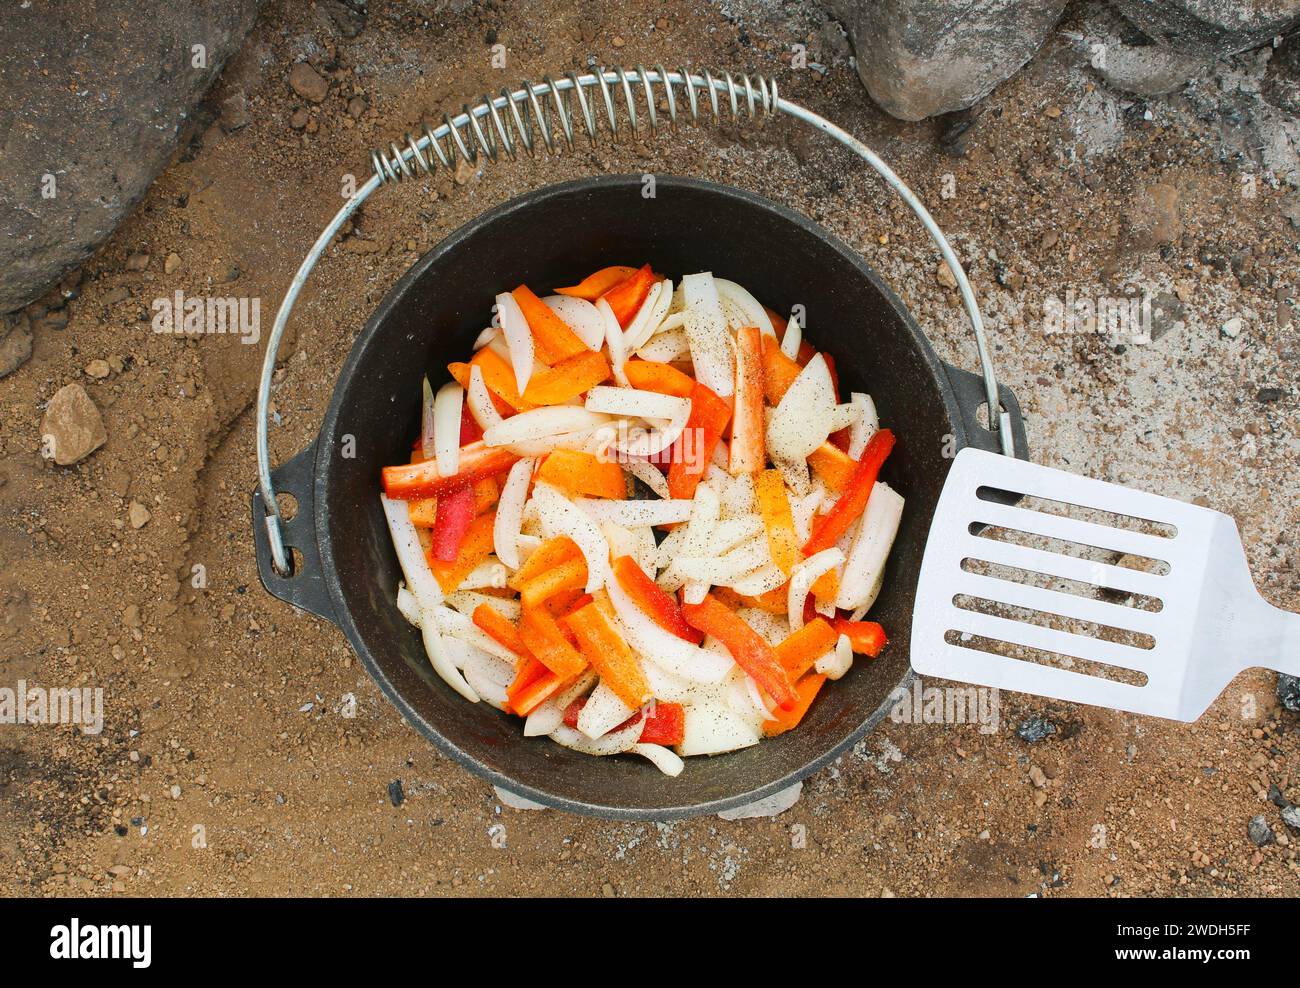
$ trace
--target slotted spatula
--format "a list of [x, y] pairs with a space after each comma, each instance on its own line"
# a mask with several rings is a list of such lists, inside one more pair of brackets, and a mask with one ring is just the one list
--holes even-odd
[[[917, 673], [956, 681], [1185, 721], [1196, 720], [1240, 670], [1257, 665], [1300, 676], [1300, 616], [1269, 605], [1255, 589], [1234, 519], [1220, 512], [968, 447], [958, 453], [940, 496], [923, 557], [913, 616], [911, 662]], [[1145, 570], [1115, 564], [1146, 560]], [[1010, 505], [1006, 494], [1024, 496], [1020, 505]], [[1106, 513], [1105, 523], [1078, 518]], [[1107, 554], [1113, 562], [1085, 558]]]

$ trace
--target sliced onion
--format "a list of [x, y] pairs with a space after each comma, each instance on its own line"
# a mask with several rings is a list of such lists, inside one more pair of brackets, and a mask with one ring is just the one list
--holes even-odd
[[876, 408], [873, 399], [867, 393], [853, 392], [851, 396], [851, 403], [861, 409], [852, 426], [848, 452], [849, 457], [855, 461], [860, 459], [869, 440], [879, 430], [879, 422]]
[[644, 359], [667, 363], [688, 357], [690, 351], [689, 338], [684, 328], [673, 328], [658, 333], [637, 350], [637, 354]]
[[561, 724], [549, 736], [563, 746], [585, 754], [600, 756], [614, 755], [630, 750], [638, 743], [646, 721], [642, 718], [635, 723], [620, 731], [611, 732], [596, 740], [589, 739], [578, 731]]
[[489, 636], [473, 622], [471, 617], [446, 606], [435, 608], [434, 617], [438, 631], [444, 635], [459, 639], [475, 646], [503, 661], [513, 664], [519, 656]]
[[589, 671], [579, 676], [572, 685], [535, 707], [525, 720], [523, 734], [527, 737], [549, 735], [563, 724], [564, 713], [573, 701], [588, 691], [595, 684], [597, 676]]
[[419, 606], [414, 596], [407, 588], [403, 582], [398, 588], [396, 603], [398, 610], [409, 623], [418, 628], [420, 623], [420, 617]]
[[625, 336], [628, 349], [634, 351], [652, 337], [667, 314], [672, 298], [673, 287], [670, 279], [666, 279], [653, 287], [627, 329]]
[[755, 492], [752, 474], [743, 473], [733, 477], [728, 477], [725, 489], [719, 488], [723, 517], [736, 517], [750, 515], [754, 511]]
[[851, 402], [835, 405], [831, 418], [831, 432], [834, 433], [846, 428], [851, 428], [858, 420], [862, 413], [861, 406]]
[[496, 296], [497, 311], [515, 375], [518, 393], [523, 394], [533, 373], [535, 360], [533, 336], [528, 323], [517, 302], [510, 293], [501, 293]]
[[685, 527], [683, 536], [673, 544], [671, 555], [662, 554], [663, 545], [669, 544], [667, 538], [661, 547], [661, 565], [667, 567], [657, 580], [661, 588], [670, 593], [680, 589], [686, 578], [674, 564], [675, 559], [681, 556], [689, 557], [702, 556], [707, 554], [713, 531], [718, 522], [720, 514], [720, 500], [711, 487], [702, 483], [697, 487], [694, 500], [695, 504], [689, 521]]
[[608, 426], [603, 424], [579, 431], [560, 433], [537, 439], [508, 443], [504, 447], [520, 457], [539, 457], [558, 449], [583, 449]]
[[521, 606], [518, 600], [497, 595], [481, 593], [475, 590], [458, 590], [446, 595], [446, 602], [458, 612], [471, 617], [480, 605], [485, 604], [497, 611], [508, 620], [517, 623], [521, 614]]
[[644, 658], [660, 666], [673, 675], [695, 683], [717, 683], [726, 675], [734, 663], [730, 655], [711, 653], [665, 630], [640, 609], [616, 580], [609, 580], [607, 589], [621, 628], [629, 644]]
[[499, 328], [493, 326], [489, 326], [481, 330], [472, 347], [473, 351], [478, 351], [500, 337], [501, 332]]
[[791, 506], [793, 523], [798, 540], [801, 545], [807, 543], [811, 536], [812, 521], [824, 499], [824, 489], [815, 488], [803, 497], [792, 500]]
[[792, 360], [797, 359], [802, 341], [802, 325], [800, 319], [794, 318], [792, 313], [792, 317], [788, 319], [786, 325], [780, 348], [783, 354]]
[[461, 582], [458, 589], [467, 591], [486, 588], [501, 589], [506, 586], [508, 571], [505, 565], [497, 559], [489, 557], [475, 567]]
[[719, 698], [711, 702], [690, 704], [685, 707], [685, 725], [683, 742], [676, 747], [677, 754], [685, 757], [708, 754], [718, 754], [750, 746], [758, 742], [760, 737], [757, 727], [751, 722], [732, 711], [725, 701]]
[[596, 306], [586, 299], [561, 295], [550, 295], [542, 300], [565, 324], [569, 326], [589, 350], [600, 350], [605, 337], [605, 324], [602, 316]]
[[628, 458], [620, 464], [625, 471], [646, 485], [657, 495], [662, 498], [667, 499], [671, 497], [671, 492], [666, 478], [661, 470], [646, 460], [642, 459]]
[[688, 580], [699, 580], [715, 586], [728, 586], [760, 566], [771, 562], [770, 551], [766, 536], [745, 542], [720, 557], [680, 557], [674, 561], [674, 568]]
[[764, 700], [759, 688], [753, 679], [747, 675], [743, 678], [746, 695], [755, 714], [763, 720], [772, 720], [776, 719]]
[[709, 541], [710, 552], [715, 555], [722, 555], [741, 544], [763, 534], [765, 530], [763, 519], [759, 516], [751, 514], [719, 521], [713, 531]]
[[686, 321], [685, 326], [697, 380], [720, 397], [727, 398], [734, 394], [735, 358], [732, 339], [727, 329], [716, 285], [710, 272], [684, 276], [682, 284], [686, 307]]
[[825, 573], [844, 562], [844, 553], [835, 546], [821, 551], [795, 565], [791, 573], [787, 597], [788, 619], [792, 633], [801, 629], [804, 625], [804, 605], [813, 583]]
[[521, 532], [529, 485], [534, 467], [534, 460], [525, 457], [512, 465], [500, 492], [493, 527], [494, 551], [503, 564], [511, 569], [518, 569], [520, 565], [519, 538]]
[[622, 701], [604, 682], [600, 682], [590, 694], [578, 717], [577, 730], [592, 740], [599, 738], [626, 721], [637, 712]]
[[487, 446], [502, 446], [585, 430], [602, 424], [607, 421], [606, 417], [576, 406], [559, 405], [541, 407], [518, 413], [485, 430], [483, 439]]
[[853, 652], [850, 640], [847, 635], [841, 634], [837, 640], [835, 648], [829, 651], [815, 662], [814, 668], [817, 673], [825, 675], [830, 679], [837, 680], [849, 671], [853, 662]]
[[478, 364], [470, 364], [470, 377], [467, 398], [471, 413], [482, 431], [503, 421], [503, 418], [493, 402], [484, 380], [481, 368]]
[[661, 745], [637, 743], [629, 750], [648, 759], [664, 774], [671, 777], [675, 777], [681, 774], [685, 766], [684, 760], [670, 749]]
[[757, 327], [764, 335], [775, 336], [775, 331], [770, 318], [764, 308], [749, 291], [735, 282], [725, 279], [715, 277], [714, 282], [720, 299], [730, 302], [744, 317], [742, 322], [729, 328], [737, 329], [747, 326]]
[[711, 584], [706, 580], [687, 579], [681, 591], [682, 600], [685, 604], [694, 605], [702, 603], [710, 588]]
[[776, 646], [786, 639], [790, 633], [788, 622], [784, 618], [762, 609], [754, 607], [744, 607], [738, 609], [736, 613], [754, 630], [771, 645]]
[[615, 379], [621, 386], [627, 387], [629, 383], [624, 368], [628, 353], [622, 328], [610, 305], [605, 299], [601, 298], [596, 302], [596, 307], [601, 315], [605, 326], [605, 338], [608, 346], [610, 362]]
[[887, 558], [897, 533], [905, 500], [884, 482], [877, 482], [873, 488], [855, 540], [848, 554], [835, 604], [847, 610], [870, 607], [879, 591]]
[[450, 382], [440, 388], [435, 398], [433, 413], [437, 473], [443, 477], [452, 477], [459, 471], [459, 462], [461, 421], [464, 391], [458, 383]]
[[778, 567], [773, 564], [769, 563], [733, 582], [732, 587], [736, 592], [748, 596], [760, 596], [778, 588], [786, 582], [787, 578], [784, 572]]
[[588, 411], [624, 417], [638, 417], [652, 419], [672, 419], [678, 417], [684, 406], [688, 414], [691, 403], [689, 399], [652, 391], [623, 387], [595, 386], [588, 391], [584, 404]]
[[430, 567], [415, 527], [409, 518], [409, 501], [390, 499], [381, 493], [380, 498], [394, 548], [408, 589], [412, 594], [421, 613], [439, 606], [443, 601], [443, 593]]
[[796, 463], [805, 462], [810, 454], [827, 439], [830, 433], [835, 406], [834, 384], [824, 357], [820, 352], [813, 357], [796, 378], [777, 406], [767, 430], [767, 443], [770, 454], [774, 460]]
[[609, 549], [607, 541], [594, 521], [550, 484], [537, 483], [534, 490], [534, 496], [543, 525], [556, 535], [567, 535], [577, 545], [587, 564], [588, 576], [585, 593], [593, 593], [606, 583], [609, 570]]
[[[421, 450], [423, 457], [427, 460], [436, 456], [435, 397], [432, 387], [426, 375], [422, 380]], [[441, 465], [438, 472], [441, 473]]]
[[461, 669], [468, 684], [479, 694], [482, 699], [498, 709], [506, 709], [507, 703], [506, 691], [515, 674], [513, 663], [503, 661], [467, 642], [451, 637], [444, 637], [443, 642], [448, 654], [457, 667]]
[[582, 498], [577, 503], [586, 513], [599, 522], [608, 522], [627, 527], [655, 526], [680, 523], [688, 520], [694, 504], [693, 500], [682, 499], [634, 500], [610, 500], [590, 498]]

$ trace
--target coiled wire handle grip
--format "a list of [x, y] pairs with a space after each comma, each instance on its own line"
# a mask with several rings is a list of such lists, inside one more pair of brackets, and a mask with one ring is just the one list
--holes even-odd
[[952, 272], [976, 339], [991, 425], [1004, 455], [1015, 456], [1010, 414], [1002, 409], [985, 329], [973, 288], [945, 235], [915, 193], [868, 147], [841, 128], [812, 111], [779, 96], [775, 78], [692, 73], [683, 68], [670, 72], [661, 65], [653, 69], [602, 68], [587, 74], [570, 73], [557, 80], [546, 75], [541, 83], [524, 82], [515, 90], [503, 89], [498, 97], [487, 96], [455, 116], [445, 115], [439, 127], [424, 126], [421, 134], [370, 152], [375, 173], [341, 208], [311, 247], [285, 293], [268, 339], [257, 396], [256, 441], [259, 482], [273, 566], [281, 576], [292, 576], [292, 566], [282, 538], [280, 513], [271, 476], [268, 417], [271, 386], [281, 339], [298, 296], [321, 255], [351, 216], [380, 185], [456, 167], [457, 160], [498, 162], [503, 154], [513, 160], [521, 149], [532, 157], [540, 145], [547, 154], [559, 154], [561, 141], [572, 151], [581, 128], [593, 146], [601, 137], [615, 140], [624, 121], [632, 133], [658, 132], [661, 122], [656, 102], [661, 92], [667, 107], [669, 127], [675, 127], [684, 113], [692, 123], [744, 123], [782, 113], [805, 122], [854, 152], [885, 180], [917, 216]]

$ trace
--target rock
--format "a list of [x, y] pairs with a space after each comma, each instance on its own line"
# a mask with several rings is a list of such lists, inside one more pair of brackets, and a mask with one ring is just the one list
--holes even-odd
[[1017, 735], [1023, 740], [1029, 743], [1037, 743], [1057, 733], [1057, 727], [1053, 722], [1041, 716], [1036, 715], [1028, 718], [1021, 722], [1017, 729]]
[[493, 786], [494, 790], [499, 801], [504, 805], [514, 809], [523, 810], [544, 810], [548, 808], [544, 805], [515, 794], [498, 786]]
[[1233, 317], [1225, 322], [1220, 328], [1220, 334], [1223, 338], [1232, 339], [1236, 339], [1240, 334], [1243, 327], [1243, 321], [1241, 317]]
[[347, 113], [354, 119], [360, 119], [365, 113], [368, 108], [368, 104], [364, 98], [360, 96], [355, 96], [347, 103]]
[[1300, 192], [1293, 192], [1285, 197], [1280, 207], [1280, 210], [1283, 216], [1288, 219], [1293, 227], [1300, 228]]
[[97, 358], [89, 362], [84, 369], [87, 376], [93, 379], [98, 380], [105, 378], [110, 374], [111, 368], [107, 360]]
[[1293, 806], [1289, 806], [1281, 810], [1281, 818], [1286, 825], [1293, 830], [1300, 832], [1300, 807]]
[[1282, 673], [1278, 675], [1277, 693], [1279, 700], [1287, 710], [1294, 712], [1300, 712], [1300, 677]]
[[151, 518], [151, 514], [147, 508], [141, 503], [137, 501], [132, 501], [129, 506], [128, 511], [128, 516], [129, 522], [132, 528], [137, 530], [141, 528], [149, 522]]
[[164, 262], [164, 273], [170, 275], [179, 269], [181, 265], [181, 258], [175, 252], [171, 252], [167, 256]]
[[261, 0], [233, 0], [219, 4], [177, 4], [167, 0], [102, 0], [60, 6], [55, 19], [43, 4], [9, 4], [0, 20], [0, 90], [4, 95], [0, 131], [8, 136], [0, 144], [0, 211], [5, 217], [5, 236], [0, 239], [0, 313], [21, 307], [86, 259], [129, 214], [173, 152], [180, 129], [254, 22]]
[[1275, 842], [1275, 836], [1271, 828], [1263, 815], [1256, 815], [1249, 820], [1247, 828], [1248, 837], [1257, 846], [1262, 847]]
[[403, 786], [400, 779], [396, 779], [388, 785], [387, 790], [390, 802], [395, 807], [401, 806], [405, 798]]
[[6, 377], [27, 362], [32, 352], [32, 336], [30, 319], [25, 313], [20, 312], [7, 316], [0, 316], [0, 354], [0, 378]]
[[301, 130], [306, 127], [310, 119], [309, 113], [305, 107], [298, 107], [292, 114], [289, 121], [291, 129]]
[[745, 819], [774, 817], [795, 805], [799, 800], [802, 789], [802, 782], [798, 782], [793, 785], [762, 799], [728, 810], [721, 811], [717, 815], [722, 819], [730, 821]]
[[873, 99], [890, 114], [903, 120], [915, 120], [968, 108], [989, 94], [993, 88], [1019, 70], [1037, 51], [1062, 12], [1066, 0], [986, 0], [976, 4], [966, 0], [825, 0], [827, 8], [842, 22], [853, 40], [858, 72]]
[[1151, 39], [1193, 56], [1214, 59], [1261, 46], [1286, 33], [1300, 21], [1300, 0], [1162, 0], [1158, 3], [1147, 0], [1112, 0], [1114, 7], [1130, 22]]
[[149, 254], [145, 253], [135, 253], [128, 256], [124, 265], [126, 270], [132, 272], [141, 272], [147, 269], [151, 259]]
[[107, 436], [100, 412], [80, 384], [72, 383], [64, 386], [51, 398], [41, 422], [42, 446], [47, 455], [51, 455], [57, 464], [65, 466], [77, 463], [105, 443]]
[[300, 97], [314, 103], [319, 103], [324, 100], [328, 92], [329, 86], [328, 81], [321, 76], [307, 62], [298, 62], [291, 69], [288, 76], [288, 83], [292, 90]]
[[221, 102], [221, 113], [218, 121], [224, 133], [232, 133], [246, 127], [251, 121], [251, 117], [248, 111], [246, 93], [240, 88], [228, 96]]
[[956, 289], [957, 285], [957, 281], [955, 275], [946, 262], [940, 262], [936, 269], [935, 276], [937, 282], [942, 286], [948, 289]]
[[1285, 393], [1281, 387], [1275, 386], [1266, 386], [1258, 389], [1256, 397], [1259, 402], [1264, 403], [1270, 403], [1278, 401], [1282, 399]]
[[1177, 242], [1182, 234], [1182, 224], [1179, 209], [1179, 191], [1172, 186], [1161, 182], [1140, 189], [1134, 197], [1126, 215], [1127, 235], [1130, 245], [1138, 249], [1146, 249]]
[[1192, 53], [1148, 37], [1106, 5], [1097, 2], [1086, 9], [1080, 31], [1065, 33], [1075, 48], [1097, 74], [1112, 88], [1150, 98], [1173, 92], [1208, 71], [1215, 61], [1212, 56]]
[[365, 28], [367, 19], [366, 0], [319, 0], [318, 7], [323, 11], [334, 28], [345, 38], [355, 38]]

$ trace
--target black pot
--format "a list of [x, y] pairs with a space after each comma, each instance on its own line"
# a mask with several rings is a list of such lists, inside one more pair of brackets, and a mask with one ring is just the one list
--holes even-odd
[[[837, 757], [888, 714], [891, 691], [908, 682], [911, 613], [924, 543], [953, 450], [970, 445], [995, 451], [995, 438], [976, 418], [984, 399], [982, 378], [938, 360], [916, 322], [876, 274], [847, 245], [792, 211], [744, 191], [689, 179], [658, 177], [654, 198], [644, 198], [639, 175], [583, 179], [538, 190], [481, 215], [432, 249], [398, 281], [366, 324], [340, 374], [317, 441], [273, 473], [275, 489], [297, 498], [296, 516], [285, 525], [285, 542], [298, 553], [295, 575], [282, 578], [272, 569], [260, 494], [253, 494], [253, 526], [261, 580], [271, 594], [339, 624], [380, 689], [418, 730], [463, 765], [497, 785], [548, 806], [615, 819], [664, 819], [714, 812], [743, 804], [785, 788]], [[882, 476], [907, 499], [905, 512], [873, 618], [885, 625], [891, 641], [878, 660], [859, 659], [845, 677], [824, 690], [798, 729], [732, 754], [691, 760], [675, 780], [634, 755], [593, 759], [541, 738], [523, 738], [519, 719], [460, 698], [430, 670], [419, 635], [396, 610], [395, 591], [401, 576], [378, 499], [380, 468], [406, 459], [418, 423], [422, 375], [428, 370], [435, 384], [447, 378], [446, 363], [466, 358], [498, 291], [523, 282], [540, 290], [573, 282], [605, 264], [647, 262], [673, 278], [704, 269], [739, 282], [779, 313], [804, 304], [810, 340], [834, 356], [843, 391], [866, 390], [900, 440]], [[1024, 456], [1024, 428], [1015, 398], [1004, 388], [1000, 399], [1013, 418], [1017, 447]]]

